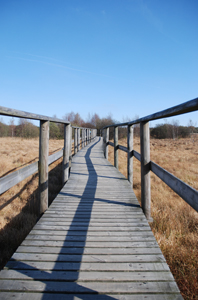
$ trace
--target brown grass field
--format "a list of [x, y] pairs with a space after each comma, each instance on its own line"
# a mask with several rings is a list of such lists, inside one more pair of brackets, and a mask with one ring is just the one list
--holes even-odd
[[[159, 179], [155, 175], [151, 173], [151, 182], [152, 216], [154, 221], [150, 225], [155, 236], [175, 278], [180, 289], [184, 299], [198, 299], [197, 293], [198, 289], [198, 257], [197, 253], [198, 243], [198, 214]], [[38, 205], [38, 175], [35, 174], [12, 188], [0, 196], [0, 267], [2, 268], [6, 262], [34, 225], [37, 219], [37, 215], [35, 209]], [[152, 160], [182, 180], [198, 190], [198, 138], [196, 139], [161, 140], [151, 139], [151, 160]], [[26, 165], [38, 160], [38, 155], [39, 143], [38, 139], [4, 138], [0, 138], [0, 177], [4, 176]], [[53, 200], [61, 188], [61, 159], [52, 164], [49, 169], [49, 203]], [[134, 191], [139, 201], [141, 200], [140, 179], [140, 163], [134, 157]], [[126, 177], [127, 171], [127, 157], [125, 152], [119, 150], [119, 169]], [[63, 140], [50, 140], [49, 150], [49, 154], [59, 150], [63, 147]], [[134, 138], [134, 149], [140, 153], [140, 143], [138, 138]], [[113, 165], [113, 147], [109, 146], [109, 160]], [[126, 139], [121, 139], [118, 143], [126, 146]]]

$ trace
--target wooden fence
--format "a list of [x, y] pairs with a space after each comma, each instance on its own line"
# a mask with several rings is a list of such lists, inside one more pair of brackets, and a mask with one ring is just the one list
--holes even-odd
[[[109, 145], [114, 147], [114, 166], [118, 169], [118, 150], [125, 151], [128, 155], [127, 168], [128, 178], [129, 182], [133, 185], [133, 156], [141, 162], [141, 202], [142, 208], [145, 214], [148, 221], [152, 221], [150, 209], [151, 194], [150, 179], [150, 170], [156, 175], [164, 182], [175, 192], [181, 197], [192, 207], [198, 212], [198, 191], [193, 188], [182, 181], [155, 163], [150, 160], [150, 138], [149, 121], [165, 118], [182, 114], [198, 110], [198, 98], [192, 100], [165, 110], [156, 113], [130, 122], [128, 122], [110, 125], [103, 128], [104, 155], [108, 160], [108, 147]], [[141, 154], [133, 150], [133, 125], [140, 124], [140, 150]], [[118, 126], [128, 126], [127, 143], [127, 147], [122, 146], [118, 144]], [[114, 143], [109, 141], [109, 130], [110, 126], [114, 128]]]
[[[62, 171], [62, 180], [64, 185], [69, 177], [69, 170], [71, 162], [72, 156], [72, 130], [74, 130], [74, 154], [76, 154], [80, 149], [84, 147], [94, 139], [97, 133], [96, 129], [85, 128], [79, 127], [74, 127], [67, 121], [59, 119], [25, 112], [11, 109], [0, 106], [0, 115], [3, 115], [28, 119], [39, 120], [40, 122], [39, 149], [39, 161], [33, 163], [7, 175], [1, 178], [0, 179], [0, 195], [18, 183], [37, 172], [39, 173], [39, 192], [40, 214], [44, 213], [48, 207], [48, 166], [63, 156]], [[64, 123], [64, 145], [63, 149], [49, 156], [49, 122]]]

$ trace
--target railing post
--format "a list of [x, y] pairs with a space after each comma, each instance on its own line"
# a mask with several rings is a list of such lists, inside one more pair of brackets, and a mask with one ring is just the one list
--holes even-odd
[[84, 129], [82, 129], [82, 148], [84, 148], [85, 144], [84, 146], [84, 141], [85, 137], [84, 139], [85, 134], [84, 133]]
[[80, 128], [77, 128], [77, 153], [80, 149]]
[[104, 154], [105, 152], [105, 157], [108, 161], [108, 152], [109, 138], [109, 127], [105, 129], [105, 147]]
[[131, 184], [133, 188], [133, 158], [132, 154], [133, 148], [133, 127], [132, 125], [128, 125], [127, 143], [128, 149], [128, 159], [127, 166], [128, 180]]
[[69, 153], [69, 171], [70, 171], [72, 159], [72, 127], [70, 124], [70, 139], [69, 148], [70, 146]]
[[118, 170], [118, 126], [115, 126], [114, 129], [114, 165]]
[[39, 190], [40, 210], [40, 214], [44, 213], [47, 210], [48, 206], [48, 165], [49, 145], [49, 121], [40, 121], [40, 127], [39, 148]]
[[62, 180], [64, 185], [66, 183], [69, 177], [69, 166], [70, 148], [70, 135], [71, 133], [70, 124], [64, 124], [64, 140], [63, 157], [63, 175]]
[[74, 128], [74, 154], [78, 153], [77, 152], [77, 128]]
[[103, 151], [105, 157], [105, 129], [102, 129], [102, 133], [103, 143]]
[[85, 147], [87, 144], [87, 129], [85, 129]]
[[83, 129], [81, 129], [81, 140], [80, 145], [81, 143], [81, 150], [83, 147]]
[[148, 221], [151, 222], [152, 220], [150, 210], [151, 193], [150, 186], [150, 137], [149, 126], [149, 122], [141, 122], [140, 125], [140, 134], [141, 154], [141, 202], [143, 211]]

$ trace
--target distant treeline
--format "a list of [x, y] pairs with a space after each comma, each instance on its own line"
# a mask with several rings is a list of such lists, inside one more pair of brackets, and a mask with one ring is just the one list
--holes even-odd
[[[8, 125], [4, 123], [1, 118], [0, 125], [0, 137], [13, 137], [30, 138], [34, 138], [39, 136], [39, 127], [35, 126], [31, 121], [26, 119], [20, 118], [17, 125], [15, 124], [15, 120], [13, 117]], [[64, 115], [63, 119], [70, 122], [74, 126], [89, 128], [98, 129], [98, 135], [101, 128], [109, 124], [114, 124], [115, 122], [110, 115], [105, 118], [101, 118], [96, 114], [88, 116], [87, 121], [83, 120], [78, 113], [71, 113]], [[58, 123], [50, 122], [50, 139], [63, 139], [64, 135], [64, 124]]]
[[[179, 126], [178, 122], [173, 120], [171, 124], [167, 123], [159, 124], [154, 127], [155, 128], [150, 128], [150, 134], [152, 138], [162, 139], [171, 138], [185, 138], [189, 136], [194, 133], [198, 133], [198, 127], [195, 127], [190, 119], [188, 126]], [[20, 118], [18, 124], [19, 125], [15, 125], [13, 117], [8, 125], [1, 120], [0, 125], [0, 137], [13, 137], [30, 138], [34, 138], [39, 136], [39, 127], [35, 126], [32, 122], [25, 119]], [[63, 118], [68, 121], [74, 126], [97, 129], [99, 135], [101, 129], [105, 126], [115, 124], [120, 122], [113, 120], [111, 114], [105, 118], [101, 118], [96, 114], [88, 116], [87, 121], [83, 120], [78, 113], [72, 113], [66, 114]], [[63, 139], [64, 135], [64, 124], [58, 123], [50, 122], [50, 139]], [[119, 138], [123, 138], [127, 137], [127, 130], [126, 126], [124, 127], [119, 127]], [[140, 125], [134, 125], [134, 136], [139, 136], [140, 132]], [[113, 137], [113, 128], [110, 127], [109, 134], [109, 138], [112, 139]]]
[[166, 124], [162, 124], [156, 125], [156, 127], [155, 128], [151, 128], [150, 133], [151, 137], [155, 138], [160, 139], [172, 138], [173, 139], [190, 137], [189, 136], [194, 133], [198, 133], [198, 128], [193, 126], [182, 126], [171, 124], [164, 123]]

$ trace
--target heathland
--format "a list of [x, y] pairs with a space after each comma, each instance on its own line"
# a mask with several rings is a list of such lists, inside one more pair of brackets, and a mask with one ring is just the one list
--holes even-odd
[[[150, 225], [155, 236], [175, 278], [185, 300], [186, 299], [197, 299], [197, 284], [198, 257], [197, 253], [198, 243], [198, 214], [159, 179], [153, 174], [151, 174], [151, 187], [152, 213], [153, 221]], [[12, 188], [0, 196], [0, 231], [1, 258], [0, 265], [3, 266], [30, 230], [35, 223], [38, 217], [34, 207], [38, 205], [38, 175], [35, 174]], [[193, 134], [193, 138], [167, 139], [151, 139], [150, 147], [152, 160], [191, 186], [198, 190], [198, 139]], [[29, 139], [10, 137], [2, 137], [0, 145], [0, 178], [26, 165], [38, 160], [39, 143], [38, 138]], [[49, 181], [49, 202], [51, 202], [61, 188], [61, 159], [50, 166]], [[139, 202], [141, 198], [140, 177], [140, 164], [134, 157], [134, 164], [133, 187]], [[119, 170], [126, 176], [127, 157], [125, 152], [119, 151]], [[59, 150], [63, 147], [63, 140], [55, 140], [51, 139], [49, 145], [49, 154]], [[140, 153], [140, 143], [139, 138], [134, 137], [134, 149]], [[109, 159], [113, 164], [113, 147], [109, 147]], [[118, 143], [126, 146], [126, 139], [122, 138]]]

